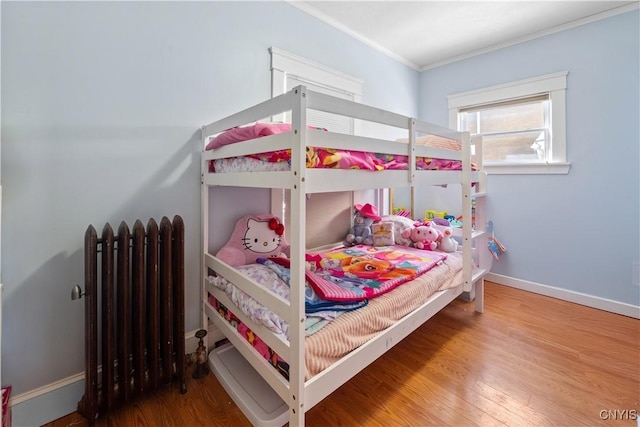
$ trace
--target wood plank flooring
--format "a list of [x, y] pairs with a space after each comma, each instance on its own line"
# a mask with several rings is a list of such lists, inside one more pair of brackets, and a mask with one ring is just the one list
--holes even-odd
[[[614, 314], [486, 282], [485, 313], [475, 313], [473, 304], [457, 300], [324, 400], [307, 412], [306, 423], [310, 426], [592, 426], [640, 426], [636, 419], [640, 414], [640, 320]], [[169, 387], [118, 409], [96, 421], [96, 426], [247, 426], [251, 425], [226, 393], [212, 373], [203, 379], [194, 381], [189, 374], [188, 392], [182, 396], [175, 387]], [[88, 422], [74, 412], [44, 427], [88, 426]]]

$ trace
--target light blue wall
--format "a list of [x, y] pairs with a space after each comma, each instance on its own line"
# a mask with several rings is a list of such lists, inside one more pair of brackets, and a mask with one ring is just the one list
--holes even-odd
[[[1, 175], [4, 193], [2, 235], [2, 277], [5, 287], [3, 312], [2, 383], [14, 385], [14, 396], [83, 371], [83, 305], [68, 298], [72, 284], [83, 282], [82, 241], [85, 227], [180, 213], [186, 222], [187, 331], [199, 328], [199, 258], [200, 246], [199, 126], [267, 98], [270, 93], [269, 46], [275, 46], [364, 79], [363, 102], [412, 116], [420, 111], [423, 118], [447, 125], [446, 94], [562, 70], [569, 70], [569, 159], [573, 166], [569, 176], [490, 176], [490, 213], [509, 251], [493, 270], [498, 273], [634, 304], [638, 304], [638, 289], [630, 286], [631, 262], [640, 258], [638, 247], [638, 15], [637, 11], [420, 74], [282, 2], [41, 2], [1, 2], [2, 117]], [[70, 412], [59, 404], [55, 408], [14, 415], [14, 425], [29, 425]], [[616, 168], [601, 169], [604, 159], [615, 160]], [[214, 201], [214, 210], [222, 214], [228, 207]], [[592, 232], [598, 224], [601, 234]]]
[[[2, 271], [5, 287], [3, 312], [2, 381], [13, 386], [14, 396], [78, 373], [84, 370], [83, 339], [84, 303], [70, 301], [71, 286], [83, 283], [83, 234], [90, 223], [100, 229], [107, 221], [117, 227], [118, 222], [180, 214], [186, 222], [186, 331], [200, 328], [200, 215], [199, 126], [270, 97], [269, 46], [274, 46], [364, 79], [363, 102], [409, 115], [417, 114], [418, 73], [283, 2], [2, 2], [2, 47], [2, 181], [4, 193], [2, 235]], [[221, 212], [228, 206], [214, 203]]]
[[634, 305], [640, 305], [639, 287], [632, 284], [632, 264], [640, 259], [640, 251], [639, 102], [640, 50], [639, 11], [630, 12], [423, 72], [420, 78], [420, 114], [423, 119], [447, 125], [447, 95], [560, 71], [568, 70], [567, 107], [567, 150], [571, 168], [569, 175], [490, 175], [489, 217], [495, 222], [496, 233], [509, 250], [493, 268], [493, 273]]

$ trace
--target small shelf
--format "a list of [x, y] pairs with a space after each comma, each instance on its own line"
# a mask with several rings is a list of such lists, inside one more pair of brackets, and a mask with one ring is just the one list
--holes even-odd
[[483, 277], [488, 273], [490, 272], [490, 269], [486, 268], [481, 268], [472, 273], [472, 282], [474, 282]]
[[[487, 233], [486, 231], [482, 230], [473, 230], [471, 236], [471, 240], [481, 237]], [[462, 230], [462, 228], [453, 228], [453, 236], [456, 237], [463, 237]]]
[[471, 238], [473, 239], [476, 239], [481, 237], [488, 233], [487, 232], [483, 230], [474, 230], [473, 232], [472, 230], [472, 234]]

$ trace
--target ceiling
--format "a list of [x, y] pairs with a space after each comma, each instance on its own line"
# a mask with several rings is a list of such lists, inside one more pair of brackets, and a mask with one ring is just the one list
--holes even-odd
[[640, 1], [535, 1], [513, 0], [491, 1], [390, 1], [308, 1], [290, 0], [289, 3], [310, 14], [399, 60], [415, 69], [423, 70], [489, 51], [599, 19], [638, 8]]

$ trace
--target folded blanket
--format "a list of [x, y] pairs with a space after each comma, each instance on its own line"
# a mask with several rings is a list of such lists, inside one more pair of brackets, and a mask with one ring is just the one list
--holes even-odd
[[256, 138], [289, 131], [291, 130], [291, 125], [286, 123], [275, 124], [267, 123], [257, 123], [253, 125], [241, 127], [235, 127], [226, 131], [215, 137], [209, 142], [205, 148], [205, 150], [209, 150], [217, 148], [237, 142], [248, 140]]
[[[250, 126], [236, 127], [229, 129], [215, 137], [211, 139], [205, 148], [205, 150], [210, 150], [234, 143], [253, 139], [257, 138], [291, 131], [291, 124], [285, 123], [264, 123], [258, 122]], [[311, 126], [307, 126], [308, 129], [326, 130], [327, 129]]]

